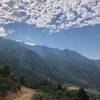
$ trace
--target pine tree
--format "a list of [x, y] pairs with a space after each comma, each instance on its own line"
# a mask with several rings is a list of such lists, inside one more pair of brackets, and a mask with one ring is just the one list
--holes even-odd
[[80, 88], [78, 92], [79, 100], [89, 100], [89, 97], [83, 88]]

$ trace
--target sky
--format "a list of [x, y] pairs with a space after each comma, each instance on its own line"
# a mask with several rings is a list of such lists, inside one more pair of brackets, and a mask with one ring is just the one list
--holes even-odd
[[19, 41], [25, 42], [28, 44], [44, 45], [55, 48], [66, 49], [70, 49], [75, 51], [91, 59], [100, 59], [100, 10], [100, 0], [2, 0], [2, 3], [0, 0], [0, 37], [3, 37]]

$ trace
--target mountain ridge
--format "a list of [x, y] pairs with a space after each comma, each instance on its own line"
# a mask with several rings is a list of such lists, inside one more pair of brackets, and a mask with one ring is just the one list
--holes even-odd
[[[30, 46], [23, 43], [17, 42], [11, 40], [7, 40], [2, 38], [0, 40], [0, 64], [7, 64], [11, 66], [12, 70], [28, 79], [30, 81], [38, 80], [43, 79], [52, 80], [50, 81], [56, 82], [62, 84], [73, 84], [85, 87], [91, 87], [91, 88], [95, 87], [100, 87], [99, 75], [100, 71], [100, 70], [94, 62], [85, 57], [80, 55], [80, 54], [73, 51], [67, 50], [68, 49], [64, 50], [55, 49], [44, 46]], [[99, 80], [98, 81], [98, 82], [95, 81]]]

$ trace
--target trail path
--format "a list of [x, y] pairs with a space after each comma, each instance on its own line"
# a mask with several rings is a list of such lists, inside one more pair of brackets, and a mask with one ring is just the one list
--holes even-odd
[[33, 95], [34, 93], [35, 95], [35, 91], [25, 87], [22, 87], [21, 94], [17, 96], [14, 100], [31, 100]]

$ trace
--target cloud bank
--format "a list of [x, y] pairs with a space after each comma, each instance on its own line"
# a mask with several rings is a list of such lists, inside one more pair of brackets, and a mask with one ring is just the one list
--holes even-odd
[[48, 28], [52, 30], [57, 30], [55, 31], [62, 29], [67, 29], [71, 27], [81, 27], [91, 25], [100, 24], [100, 0], [4, 0], [0, 1], [0, 25], [5, 24], [13, 23], [18, 22], [23, 22], [37, 27], [41, 27]]

